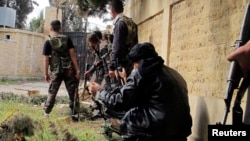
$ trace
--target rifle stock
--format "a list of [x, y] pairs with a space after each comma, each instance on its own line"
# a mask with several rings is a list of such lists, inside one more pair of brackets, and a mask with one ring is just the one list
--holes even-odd
[[[220, 124], [225, 125], [226, 123], [227, 118], [230, 111], [230, 107], [233, 95], [235, 90], [239, 88], [235, 101], [233, 109], [232, 120], [233, 118], [232, 124], [236, 124], [238, 125], [242, 123], [242, 116], [243, 112], [240, 106], [240, 102], [249, 84], [248, 78], [243, 78], [242, 72], [240, 67], [237, 61], [232, 61], [230, 65], [227, 81], [226, 94], [225, 92], [224, 100], [226, 107], [225, 106], [225, 111], [223, 117], [223, 118]], [[248, 4], [246, 8], [246, 9], [243, 21], [242, 23], [240, 35], [238, 40], [236, 40], [235, 45], [235, 49], [237, 49], [241, 46], [245, 44], [249, 41], [250, 37], [250, 4]]]

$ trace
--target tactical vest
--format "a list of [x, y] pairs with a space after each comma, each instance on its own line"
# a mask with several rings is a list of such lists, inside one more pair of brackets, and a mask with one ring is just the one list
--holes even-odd
[[132, 19], [133, 18], [130, 18], [126, 16], [122, 15], [124, 16], [119, 17], [118, 21], [123, 21], [127, 26], [128, 30], [128, 34], [126, 38], [126, 46], [128, 47], [128, 51], [130, 51], [132, 47], [136, 44], [137, 44], [137, 26]]
[[52, 50], [49, 65], [50, 63], [50, 71], [53, 73], [63, 73], [64, 69], [68, 69], [72, 67], [72, 62], [69, 54], [68, 45], [68, 37], [64, 35], [54, 35], [52, 36], [51, 36], [49, 41]]

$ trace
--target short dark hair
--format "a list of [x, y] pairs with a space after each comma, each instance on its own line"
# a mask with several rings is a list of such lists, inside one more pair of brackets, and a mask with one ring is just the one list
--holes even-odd
[[57, 32], [60, 31], [61, 27], [61, 22], [58, 20], [53, 20], [50, 25], [51, 25], [51, 28], [54, 29], [52, 30]]
[[101, 31], [94, 31], [94, 33], [99, 37], [97, 38], [102, 39], [102, 35]]
[[114, 11], [118, 13], [122, 13], [124, 9], [123, 6], [124, 6], [122, 1], [120, 0], [112, 0], [110, 4], [110, 5], [114, 10]]
[[96, 33], [90, 33], [88, 36], [88, 41], [91, 42], [96, 43], [100, 41], [99, 38]]

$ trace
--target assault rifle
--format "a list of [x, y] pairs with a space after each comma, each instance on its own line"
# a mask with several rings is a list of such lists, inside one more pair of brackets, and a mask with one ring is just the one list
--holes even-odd
[[[233, 94], [236, 89], [238, 89], [233, 108], [232, 117], [232, 124], [235, 125], [241, 125], [243, 124], [242, 119], [243, 111], [240, 105], [245, 92], [246, 92], [247, 88], [249, 85], [249, 78], [243, 78], [243, 75], [241, 69], [237, 61], [232, 61], [230, 65], [229, 74], [228, 73], [226, 92], [224, 98], [225, 106], [226, 104], [224, 115], [222, 120], [220, 124], [225, 125], [227, 120], [228, 114], [230, 111], [230, 106]], [[234, 47], [237, 49], [248, 42], [250, 38], [250, 4], [248, 4], [246, 8], [246, 9], [240, 33], [239, 38], [235, 43]]]
[[73, 105], [72, 116], [75, 116], [77, 113], [77, 117], [76, 117], [78, 122], [79, 120], [80, 122], [80, 117], [79, 113], [80, 109], [79, 94], [78, 92], [79, 82], [77, 82], [77, 84], [75, 88], [74, 100]]
[[82, 90], [84, 90], [80, 93], [82, 93], [82, 98], [83, 100], [88, 99], [91, 94], [89, 92], [87, 87], [87, 83], [89, 79], [87, 75], [88, 74], [85, 74], [88, 69], [89, 65], [89, 54], [87, 53], [85, 58], [85, 62], [84, 77], [83, 87]]
[[[108, 79], [108, 65], [106, 59], [108, 57], [112, 50], [110, 49], [112, 48], [108, 48], [108, 51], [104, 54], [101, 56], [99, 50], [98, 50], [95, 48], [93, 48], [99, 60], [100, 61], [95, 64], [96, 65], [92, 65], [92, 67], [88, 70], [91, 74], [92, 73], [97, 70], [95, 69], [98, 67], [103, 67], [104, 69], [104, 78], [107, 86], [110, 86], [111, 82], [110, 84], [110, 79]], [[104, 104], [100, 101], [96, 100], [93, 98], [92, 98], [95, 103], [97, 107], [100, 112], [101, 115], [106, 122], [106, 118], [107, 120], [104, 109]]]
[[[120, 86], [123, 86], [125, 84], [125, 81], [124, 78], [120, 76], [120, 74], [119, 73], [125, 71], [125, 70], [123, 70], [122, 66], [119, 66], [119, 63], [118, 63], [118, 57], [116, 61], [116, 72], [117, 72], [117, 78], [120, 85]], [[127, 73], [125, 72], [125, 73]], [[127, 74], [126, 75], [127, 75]]]
[[[79, 88], [79, 79], [76, 86], [75, 87], [75, 91], [74, 98], [73, 107], [72, 114], [74, 117], [77, 113], [77, 121], [80, 121], [80, 103]], [[87, 89], [87, 78], [85, 74], [84, 77], [84, 86], [82, 94], [83, 92], [83, 96], [84, 95]], [[86, 72], [88, 65], [88, 53], [85, 59], [85, 72]]]

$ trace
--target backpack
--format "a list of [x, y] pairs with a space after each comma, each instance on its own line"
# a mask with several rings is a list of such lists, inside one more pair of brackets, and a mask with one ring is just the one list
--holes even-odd
[[118, 19], [118, 21], [123, 21], [127, 26], [128, 30], [128, 34], [126, 38], [126, 45], [128, 48], [128, 53], [134, 45], [138, 43], [138, 38], [137, 31], [138, 33], [137, 24], [132, 20], [133, 19], [126, 16], [123, 15], [123, 16]]
[[49, 42], [51, 46], [52, 51], [50, 59], [50, 68], [51, 72], [56, 73], [61, 73], [65, 70], [63, 69], [68, 69], [72, 67], [72, 62], [70, 58], [68, 47], [68, 37], [65, 35], [52, 35], [54, 36], [50, 36], [50, 38]]

